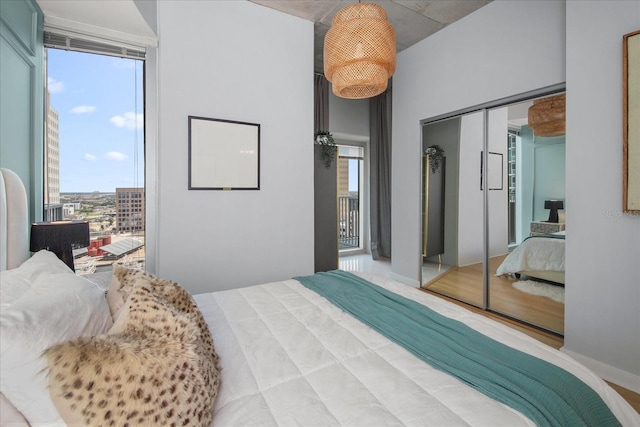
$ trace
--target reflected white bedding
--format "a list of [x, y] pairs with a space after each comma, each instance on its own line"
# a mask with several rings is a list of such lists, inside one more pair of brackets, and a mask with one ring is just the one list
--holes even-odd
[[[448, 375], [433, 368], [345, 313], [293, 279], [234, 290], [196, 295], [195, 299], [209, 325], [222, 366], [222, 383], [214, 409], [214, 426], [247, 425], [343, 425], [347, 426], [372, 425], [533, 425], [523, 415], [489, 398]], [[628, 425], [640, 424], [640, 416], [601, 379], [571, 358], [512, 329], [430, 295], [396, 282], [369, 275], [361, 275], [366, 279], [428, 306], [438, 312], [458, 320], [499, 341], [558, 365], [572, 373], [596, 390], [618, 418]]]
[[565, 272], [565, 239], [545, 237], [527, 238], [515, 249], [508, 255], [496, 271], [496, 275], [519, 273], [525, 271], [544, 271]]

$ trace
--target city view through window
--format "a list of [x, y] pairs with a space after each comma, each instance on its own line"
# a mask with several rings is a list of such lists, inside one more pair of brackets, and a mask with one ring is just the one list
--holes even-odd
[[361, 189], [362, 178], [363, 148], [357, 146], [339, 145], [338, 174], [338, 241], [340, 251], [348, 251], [358, 249], [362, 249], [362, 187]]
[[86, 274], [109, 269], [115, 261], [144, 269], [145, 213], [144, 164], [143, 73], [144, 61], [49, 48], [47, 52], [47, 77], [44, 183], [44, 221], [71, 220], [83, 220], [89, 223], [91, 238], [90, 247], [73, 249], [77, 274]]

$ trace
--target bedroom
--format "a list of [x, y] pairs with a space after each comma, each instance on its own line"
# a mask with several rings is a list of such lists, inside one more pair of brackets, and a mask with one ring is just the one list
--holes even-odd
[[[193, 293], [250, 285], [311, 272], [313, 263], [313, 197], [308, 191], [313, 179], [308, 166], [312, 160], [312, 146], [306, 144], [312, 127], [313, 24], [248, 3], [193, 2], [186, 8], [167, 2], [157, 3], [158, 36], [163, 40], [156, 55], [152, 48], [149, 60], [150, 72], [147, 111], [150, 144], [148, 192], [154, 195], [155, 214], [150, 219], [149, 269], [157, 274], [180, 281]], [[636, 218], [622, 215], [606, 216], [602, 212], [620, 212], [621, 103], [620, 36], [639, 27], [637, 2], [604, 2], [497, 2], [398, 56], [398, 70], [394, 80], [394, 141], [417, 141], [394, 144], [392, 219], [393, 275], [411, 284], [419, 280], [419, 201], [418, 122], [424, 118], [535, 88], [566, 81], [568, 94], [567, 123], [567, 203], [575, 213], [571, 228], [576, 231], [567, 248], [568, 281], [582, 284], [579, 293], [567, 293], [565, 349], [605, 377], [630, 388], [638, 384], [640, 341], [639, 289], [640, 225]], [[185, 157], [186, 116], [190, 114], [242, 119], [262, 123], [265, 148], [263, 160], [264, 189], [248, 198], [234, 193], [204, 195], [186, 191]], [[525, 79], [499, 70], [505, 52], [525, 51], [523, 68], [537, 71]], [[20, 174], [36, 195], [38, 172], [30, 167], [30, 147], [12, 147], [20, 165]], [[188, 249], [211, 243], [210, 234], [217, 238], [207, 257], [184, 257]], [[536, 25], [513, 28], [522, 15]], [[185, 220], [181, 205], [199, 205]], [[522, 37], [504, 41], [500, 31], [508, 30]], [[293, 208], [299, 215], [294, 222], [282, 223]], [[3, 133], [2, 164], [8, 163], [6, 141]], [[231, 229], [240, 230], [241, 238], [231, 239]], [[582, 24], [599, 21], [597, 28]], [[593, 68], [584, 69], [588, 57]], [[241, 241], [255, 242], [249, 247]]]
[[[550, 209], [543, 209], [547, 199], [565, 200], [565, 177], [564, 94], [546, 94], [533, 97], [526, 95], [504, 101], [499, 106], [487, 106], [488, 143], [488, 159], [478, 157], [482, 152], [482, 113], [477, 106], [470, 112], [455, 112], [443, 118], [422, 120], [422, 140], [423, 150], [433, 143], [443, 149], [445, 166], [437, 171], [423, 166], [423, 209], [423, 272], [436, 269], [437, 275], [422, 274], [422, 288], [561, 334], [564, 329], [564, 286], [552, 284], [564, 282], [564, 240], [548, 238], [541, 230], [548, 229], [547, 233], [565, 228], [564, 209], [552, 220], [553, 224], [544, 222], [550, 217]], [[529, 123], [528, 112], [555, 104], [558, 120], [557, 127], [543, 135], [534, 119]], [[488, 196], [485, 202], [478, 180], [486, 160], [488, 164]], [[488, 232], [488, 253], [485, 248], [483, 235]], [[489, 275], [485, 278], [484, 263], [489, 266]], [[423, 163], [431, 162], [431, 157], [423, 155]], [[518, 61], [513, 59], [512, 66], [517, 69]], [[534, 233], [540, 237], [529, 238]]]

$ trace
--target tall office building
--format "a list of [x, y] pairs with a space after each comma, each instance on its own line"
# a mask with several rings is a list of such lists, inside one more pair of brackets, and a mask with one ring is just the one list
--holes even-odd
[[145, 227], [145, 195], [143, 186], [135, 188], [116, 188], [116, 230], [118, 233], [127, 232], [137, 232], [144, 231]]
[[44, 192], [45, 220], [49, 221], [60, 220], [64, 218], [62, 204], [60, 204], [60, 188], [59, 165], [59, 123], [57, 110], [52, 107], [50, 103], [50, 93], [47, 91], [46, 104], [47, 119], [46, 122], [45, 147], [45, 155]]

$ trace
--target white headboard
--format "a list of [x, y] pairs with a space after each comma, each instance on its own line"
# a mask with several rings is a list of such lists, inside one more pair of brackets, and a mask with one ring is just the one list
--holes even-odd
[[28, 246], [28, 207], [26, 191], [22, 182], [18, 175], [14, 172], [8, 169], [0, 168], [0, 271], [17, 267], [25, 261], [29, 257]]

